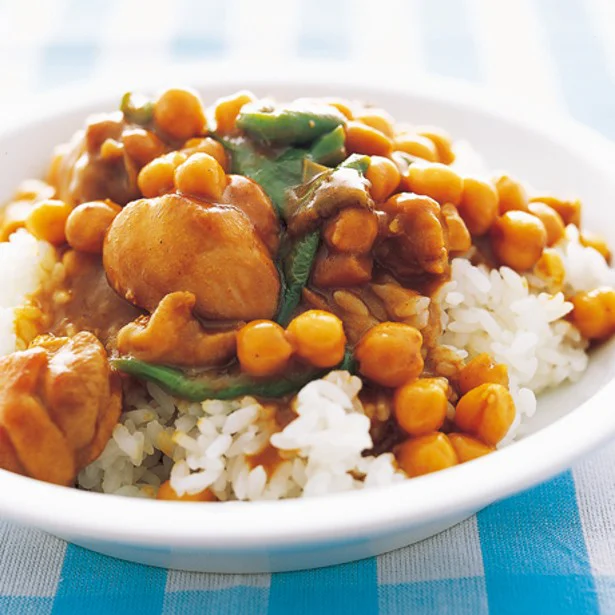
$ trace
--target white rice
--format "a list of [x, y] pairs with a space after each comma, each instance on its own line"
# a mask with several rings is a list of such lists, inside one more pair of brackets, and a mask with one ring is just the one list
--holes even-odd
[[489, 353], [498, 362], [508, 365], [511, 391], [518, 412], [507, 436], [499, 445], [504, 445], [514, 438], [518, 427], [525, 417], [530, 418], [536, 411], [536, 394], [548, 387], [557, 385], [567, 379], [576, 380], [587, 367], [586, 345], [576, 329], [562, 319], [573, 307], [561, 295], [533, 294], [526, 279], [505, 266], [496, 271], [474, 266], [467, 260], [459, 258], [452, 261], [452, 279], [440, 290], [439, 301], [442, 309], [443, 343], [467, 354], [471, 358], [482, 353]]
[[24, 230], [19, 230], [11, 235], [8, 242], [0, 242], [0, 356], [13, 352], [16, 346], [15, 319], [14, 309], [23, 305], [28, 295], [38, 288], [43, 280], [50, 275], [51, 269], [55, 263], [54, 251], [51, 245], [43, 241], [38, 241], [30, 234]]
[[[208, 488], [221, 500], [243, 500], [274, 499], [322, 494], [390, 483], [405, 478], [396, 468], [392, 454], [383, 454], [377, 457], [363, 457], [362, 452], [373, 445], [369, 433], [370, 421], [363, 413], [357, 395], [361, 387], [361, 380], [345, 372], [332, 372], [326, 378], [309, 383], [297, 396], [296, 407], [297, 417], [279, 432], [271, 411], [249, 396], [233, 402], [207, 401], [200, 404], [175, 400], [153, 384], [147, 384], [147, 392], [139, 386], [129, 390], [126, 401], [128, 408], [101, 457], [79, 475], [79, 485], [86, 489], [127, 495], [152, 496], [160, 482], [170, 477], [172, 487], [179, 494], [193, 494]], [[267, 446], [275, 447], [281, 458], [269, 475], [263, 466], [250, 463], [250, 456], [260, 453]]]
[[[564, 299], [563, 293], [549, 294], [531, 286], [533, 275], [523, 276], [506, 267], [491, 270], [484, 266], [474, 267], [466, 258], [453, 259], [451, 279], [441, 290], [437, 299], [442, 309], [443, 334], [440, 342], [455, 349], [463, 356], [473, 357], [482, 353], [489, 353], [497, 362], [507, 364], [509, 371], [511, 392], [516, 403], [517, 415], [508, 433], [499, 446], [505, 445], [515, 438], [524, 419], [533, 416], [536, 410], [536, 394], [567, 381], [576, 381], [581, 377], [588, 365], [587, 344], [576, 328], [563, 319], [572, 309], [572, 304]], [[555, 247], [562, 258], [565, 270], [564, 288], [569, 295], [604, 285], [615, 286], [615, 272], [595, 249], [581, 246], [578, 228], [570, 224], [566, 230], [565, 238]]]
[[565, 289], [570, 294], [582, 291], [589, 291], [601, 286], [608, 286], [615, 287], [615, 270], [608, 265], [603, 256], [594, 249], [584, 246], [580, 243], [578, 227], [570, 224], [566, 230], [565, 238], [557, 245], [557, 249], [563, 261], [566, 272]]
[[[178, 494], [193, 494], [208, 488], [221, 500], [253, 500], [311, 496], [387, 484], [404, 479], [391, 453], [363, 457], [362, 452], [371, 447], [370, 424], [358, 399], [361, 381], [346, 372], [333, 372], [324, 378], [310, 383], [301, 390], [292, 404], [297, 416], [280, 432], [273, 411], [249, 396], [232, 402], [212, 401], [193, 403], [175, 399], [153, 384], [132, 386], [125, 394], [126, 410], [101, 456], [81, 472], [77, 480], [80, 488], [128, 496], [155, 497], [160, 484], [168, 478]], [[520, 425], [535, 413], [537, 392], [580, 377], [587, 366], [586, 342], [563, 317], [573, 308], [562, 294], [549, 295], [530, 285], [533, 277], [520, 275], [505, 267], [495, 270], [472, 266], [468, 260], [454, 259], [451, 278], [438, 295], [445, 330], [441, 342], [465, 357], [487, 352], [508, 367], [518, 415], [502, 445], [517, 437]], [[0, 243], [0, 356], [16, 349], [14, 310], [49, 276], [55, 262], [52, 247], [19, 230], [8, 243]], [[571, 293], [604, 285], [615, 286], [615, 273], [595, 250], [581, 246], [576, 228], [568, 227], [565, 238], [557, 247], [566, 268], [565, 291]], [[278, 462], [267, 469], [250, 459], [268, 447], [277, 450]]]

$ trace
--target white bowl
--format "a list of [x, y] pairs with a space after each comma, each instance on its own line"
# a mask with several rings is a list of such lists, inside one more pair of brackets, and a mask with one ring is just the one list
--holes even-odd
[[[457, 523], [491, 503], [550, 478], [615, 435], [615, 414], [612, 410], [615, 341], [598, 348], [582, 381], [541, 396], [532, 434], [509, 447], [478, 460], [394, 486], [323, 497], [276, 502], [230, 503], [207, 505], [152, 501], [96, 494], [54, 486], [0, 470], [0, 514], [4, 519], [39, 528], [89, 549], [136, 562], [188, 570], [222, 572], [279, 571], [324, 566], [376, 555], [424, 539]], [[338, 73], [327, 82], [306, 73], [290, 79], [230, 79], [211, 71], [209, 80], [195, 83], [208, 101], [245, 86], [261, 95], [270, 94], [282, 100], [307, 95], [337, 95], [370, 101], [385, 107], [399, 120], [439, 125], [472, 142], [491, 167], [508, 169], [540, 189], [582, 197], [587, 227], [602, 232], [615, 246], [615, 147], [599, 136], [569, 120], [538, 116], [519, 109], [505, 110], [505, 103], [491, 100], [485, 92], [449, 82], [427, 83], [408, 89], [353, 84]], [[46, 100], [25, 122], [0, 132], [0, 201], [7, 199], [19, 180], [41, 174], [54, 145], [67, 139], [89, 113], [117, 108], [118, 96], [106, 95], [93, 100], [78, 94], [76, 99]]]

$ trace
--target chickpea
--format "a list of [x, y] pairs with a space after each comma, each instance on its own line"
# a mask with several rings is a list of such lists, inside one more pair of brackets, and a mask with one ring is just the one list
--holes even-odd
[[417, 127], [417, 134], [427, 138], [432, 141], [436, 148], [438, 160], [444, 164], [450, 164], [455, 160], [455, 155], [452, 149], [452, 140], [449, 134], [441, 128], [430, 126]]
[[400, 468], [410, 477], [416, 477], [458, 465], [458, 460], [454, 449], [446, 434], [436, 432], [407, 440], [397, 447], [395, 455]]
[[442, 206], [441, 211], [445, 221], [448, 233], [448, 248], [450, 253], [455, 254], [462, 254], [468, 251], [472, 246], [472, 239], [467, 227], [458, 212], [456, 207], [451, 204], [446, 204]]
[[333, 218], [326, 223], [324, 230], [324, 239], [328, 246], [341, 252], [362, 254], [370, 251], [378, 233], [378, 222], [373, 212], [365, 209], [347, 208], [341, 211]]
[[565, 231], [565, 227], [561, 216], [552, 208], [548, 205], [537, 201], [529, 203], [528, 209], [531, 214], [539, 218], [545, 227], [547, 234], [547, 246], [553, 246], [564, 237]]
[[532, 202], [541, 202], [551, 207], [560, 215], [565, 225], [572, 224], [579, 227], [581, 222], [581, 204], [579, 200], [565, 200], [550, 196], [545, 195], [543, 196], [537, 195], [539, 196], [534, 196], [529, 200]]
[[65, 228], [66, 222], [71, 211], [71, 207], [62, 201], [50, 199], [46, 199], [36, 204], [30, 211], [25, 221], [25, 227], [32, 235], [38, 239], [47, 241], [52, 244], [58, 246], [66, 242]]
[[484, 443], [477, 439], [464, 434], [452, 433], [447, 435], [450, 442], [454, 449], [460, 463], [464, 463], [483, 456], [495, 451], [495, 448]]
[[465, 178], [463, 181], [463, 190], [458, 208], [459, 213], [464, 221], [471, 234], [477, 236], [481, 236], [487, 233], [497, 216], [498, 212], [498, 194], [491, 183], [475, 178]]
[[612, 253], [606, 241], [600, 236], [594, 233], [587, 231], [583, 231], [580, 235], [580, 243], [586, 247], [592, 248], [602, 255], [606, 262], [610, 264], [612, 259]]
[[101, 254], [103, 246], [105, 234], [116, 216], [121, 211], [121, 207], [111, 201], [94, 201], [79, 205], [71, 212], [67, 220], [65, 229], [67, 242], [75, 250], [88, 253]]
[[499, 211], [500, 215], [513, 210], [528, 211], [528, 196], [526, 191], [522, 184], [515, 179], [507, 175], [501, 175], [495, 179], [495, 185], [498, 195]]
[[188, 156], [197, 153], [203, 153], [208, 154], [217, 160], [220, 165], [227, 173], [229, 164], [227, 155], [223, 145], [221, 143], [210, 137], [206, 137], [204, 138], [197, 138], [189, 139], [183, 146], [181, 151]]
[[161, 140], [152, 132], [142, 129], [132, 129], [124, 132], [122, 136], [122, 140], [126, 154], [141, 168], [165, 152], [165, 147]]
[[395, 122], [392, 116], [382, 109], [376, 108], [368, 108], [355, 115], [355, 119], [371, 127], [376, 129], [390, 138], [394, 138], [394, 124]]
[[448, 401], [446, 392], [448, 387], [446, 380], [437, 378], [423, 378], [406, 384], [397, 389], [394, 396], [394, 409], [397, 422], [402, 429], [411, 436], [418, 436], [439, 430], [442, 426], [446, 417]]
[[601, 287], [588, 292], [581, 292], [570, 299], [574, 307], [570, 317], [572, 322], [579, 330], [584, 337], [593, 340], [599, 340], [606, 339], [615, 334], [615, 289], [607, 287]]
[[359, 372], [363, 375], [377, 383], [388, 387], [399, 387], [418, 378], [423, 370], [424, 365], [421, 349], [423, 339], [421, 333], [413, 327], [405, 324], [393, 322], [384, 322], [375, 326], [363, 335], [355, 349], [355, 357], [359, 363]]
[[458, 377], [458, 381], [460, 392], [464, 394], [477, 387], [483, 384], [488, 383], [498, 384], [508, 388], [509, 382], [508, 369], [506, 365], [496, 363], [491, 355], [483, 353], [475, 357], [460, 370]]
[[174, 179], [175, 169], [187, 159], [186, 155], [180, 152], [172, 152], [172, 153], [159, 157], [153, 160], [141, 169], [137, 178], [137, 182], [139, 189], [144, 197], [149, 198], [160, 196], [173, 191], [174, 187]]
[[494, 255], [500, 264], [508, 266], [518, 271], [530, 270], [539, 260], [546, 245], [547, 237], [546, 229], [540, 219], [527, 212], [510, 210], [495, 221], [491, 229], [491, 245]]
[[354, 115], [348, 102], [344, 100], [335, 98], [325, 98], [320, 100], [323, 103], [333, 107], [336, 109], [349, 120], [354, 120]]
[[409, 133], [404, 133], [395, 137], [394, 144], [394, 149], [431, 162], [438, 162], [438, 156], [436, 147], [432, 141], [426, 137], [417, 134]]
[[315, 366], [325, 368], [332, 367], [340, 363], [344, 356], [346, 339], [342, 322], [338, 317], [331, 313], [321, 310], [309, 310], [298, 316], [290, 322], [286, 330], [287, 337], [297, 355]]
[[240, 329], [237, 335], [237, 356], [243, 371], [254, 376], [269, 376], [278, 374], [284, 371], [293, 352], [292, 346], [285, 337], [284, 329], [275, 322], [264, 320], [257, 320], [249, 323]]
[[250, 91], [243, 90], [229, 96], [221, 98], [216, 102], [215, 106], [214, 115], [216, 123], [216, 131], [224, 135], [232, 133], [235, 129], [237, 117], [244, 105], [255, 100], [254, 96]]
[[206, 120], [201, 100], [195, 92], [184, 89], [169, 89], [160, 96], [155, 104], [154, 117], [157, 126], [164, 132], [173, 138], [184, 141], [193, 136], [202, 134], [206, 127]]
[[120, 112], [116, 112], [113, 116], [103, 115], [97, 115], [88, 119], [84, 136], [84, 144], [87, 151], [90, 155], [94, 155], [99, 154], [104, 141], [110, 139], [120, 139], [122, 134], [123, 126], [119, 120], [122, 116]]
[[486, 383], [468, 391], [458, 402], [455, 415], [455, 423], [463, 431], [477, 436], [484, 442], [490, 445], [495, 445], [504, 438], [513, 422], [516, 414], [514, 402], [510, 393], [506, 387], [500, 384]]
[[366, 177], [370, 183], [370, 194], [376, 203], [385, 201], [399, 186], [401, 175], [397, 166], [391, 159], [378, 156], [372, 156], [369, 168], [366, 174]]
[[216, 200], [220, 198], [226, 186], [227, 180], [224, 170], [213, 156], [203, 153], [196, 153], [191, 156], [183, 163], [178, 166], [175, 170], [174, 179], [177, 190], [185, 194], [203, 198]]
[[345, 142], [348, 152], [370, 155], [375, 155], [387, 157], [391, 154], [393, 148], [391, 139], [377, 129], [357, 121], [349, 121], [346, 125], [346, 138]]
[[207, 488], [202, 491], [195, 494], [185, 494], [181, 496], [176, 493], [176, 492], [172, 487], [169, 480], [167, 480], [160, 485], [157, 495], [158, 500], [178, 501], [195, 502], [212, 502], [218, 500], [211, 490]]
[[111, 138], [104, 140], [101, 146], [100, 151], [100, 158], [106, 162], [110, 162], [117, 161], [124, 156], [124, 148], [123, 143]]
[[420, 161], [409, 166], [407, 173], [403, 176], [402, 185], [405, 190], [430, 197], [442, 204], [449, 203], [456, 205], [460, 202], [463, 189], [463, 180], [452, 168], [440, 163], [433, 163]]
[[543, 253], [535, 266], [533, 272], [536, 276], [545, 281], [550, 292], [559, 292], [564, 285], [566, 274], [565, 268], [561, 257], [557, 251], [548, 247]]

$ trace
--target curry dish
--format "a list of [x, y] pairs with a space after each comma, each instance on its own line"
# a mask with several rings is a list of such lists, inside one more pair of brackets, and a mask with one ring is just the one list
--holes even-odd
[[[45, 181], [26, 181], [0, 213], [0, 243], [25, 234], [53, 247], [51, 267], [15, 312], [16, 351], [0, 357], [0, 468], [58, 484], [75, 485], [78, 476], [94, 476], [93, 461], [111, 468], [111, 446], [125, 447], [121, 434], [150, 436], [131, 472], [147, 458], [156, 459], [125, 482], [158, 499], [205, 501], [307, 495], [316, 444], [291, 443], [313, 382], [337, 387], [351, 400], [338, 402], [345, 419], [360, 415], [365, 436], [354, 460], [338, 472], [350, 489], [370, 481], [362, 460], [387, 460], [389, 476], [414, 477], [466, 462], [494, 451], [521, 422], [521, 401], [572, 376], [565, 372], [538, 386], [517, 375], [513, 340], [491, 346], [489, 325], [476, 337], [473, 327], [485, 314], [457, 318], [466, 302], [456, 271], [517, 284], [522, 298], [555, 297], [564, 309], [545, 324], [546, 337], [560, 335], [555, 350], [585, 357], [587, 344], [604, 341], [615, 333], [615, 292], [609, 279], [611, 253], [603, 240], [581, 229], [580, 201], [536, 192], [510, 175], [471, 174], [462, 168], [454, 141], [440, 128], [399, 124], [383, 109], [340, 99], [302, 99], [283, 104], [242, 91], [206, 106], [190, 89], [169, 89], [153, 100], [125, 94], [119, 111], [95, 117], [54, 155]], [[259, 408], [252, 423], [270, 425], [261, 443], [240, 453], [248, 475], [259, 467], [263, 488], [243, 498], [231, 451], [249, 427], [228, 427], [247, 408]], [[584, 287], [571, 283], [572, 249], [601, 266], [607, 283]], [[291, 463], [286, 489], [267, 497], [267, 486], [285, 462]], [[152, 407], [158, 414], [166, 402], [173, 408], [156, 431], [139, 412]], [[331, 452], [318, 461], [321, 474], [340, 460]], [[223, 461], [218, 473], [204, 460], [208, 455]], [[300, 478], [292, 455], [306, 459]], [[338, 393], [328, 391], [324, 404], [334, 404]], [[226, 445], [216, 458], [210, 446]], [[103, 489], [80, 479], [83, 488]], [[339, 426], [340, 441], [351, 432]], [[216, 426], [209, 438], [208, 416]]]

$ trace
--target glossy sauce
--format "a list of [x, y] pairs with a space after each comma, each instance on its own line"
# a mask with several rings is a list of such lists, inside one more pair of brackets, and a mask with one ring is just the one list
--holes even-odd
[[119, 297], [109, 286], [100, 257], [70, 250], [64, 254], [62, 259], [65, 276], [63, 282], [53, 287], [43, 287], [31, 296], [31, 303], [40, 309], [47, 317], [47, 322], [43, 332], [59, 336], [71, 336], [80, 331], [89, 331], [98, 337], [109, 352], [115, 350], [115, 338], [119, 329], [144, 313]]
[[[271, 421], [271, 435], [281, 431], [298, 416], [291, 408], [291, 398], [283, 399], [262, 401], [264, 412], [262, 419]], [[280, 453], [280, 451], [268, 443], [262, 450], [252, 455], [246, 455], [246, 461], [251, 468], [262, 466], [269, 478], [272, 476], [277, 469], [285, 460]]]
[[279, 451], [270, 444], [267, 444], [265, 448], [260, 452], [246, 457], [247, 463], [253, 468], [259, 467], [259, 465], [263, 467], [268, 477], [271, 477], [280, 464], [284, 461], [280, 455]]

